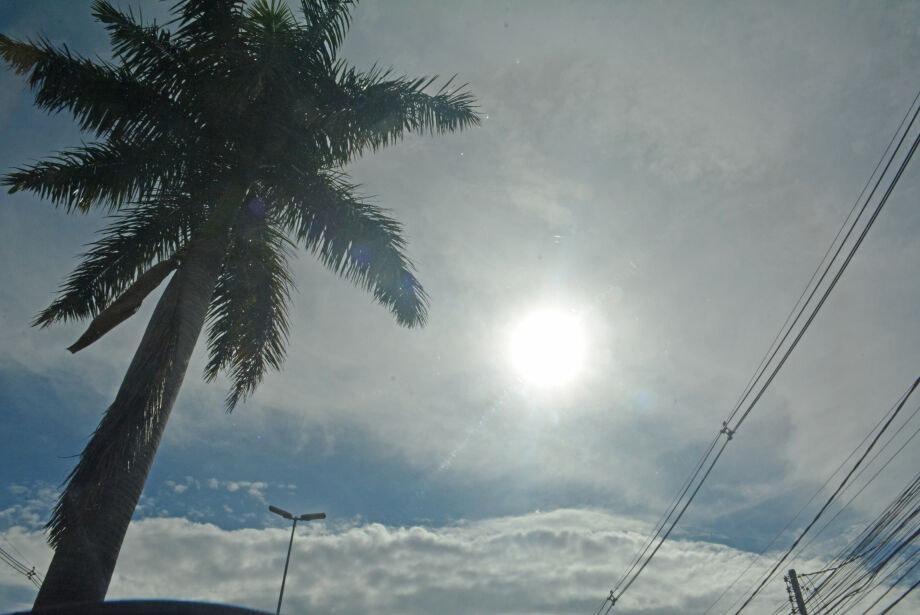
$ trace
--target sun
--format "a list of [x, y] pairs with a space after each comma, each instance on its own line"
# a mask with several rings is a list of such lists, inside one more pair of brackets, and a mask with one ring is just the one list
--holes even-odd
[[571, 382], [582, 369], [585, 351], [585, 338], [582, 324], [577, 314], [557, 309], [541, 309], [533, 312], [523, 319], [513, 330], [510, 343], [511, 357], [514, 367], [522, 378], [530, 384], [542, 387], [556, 387]]

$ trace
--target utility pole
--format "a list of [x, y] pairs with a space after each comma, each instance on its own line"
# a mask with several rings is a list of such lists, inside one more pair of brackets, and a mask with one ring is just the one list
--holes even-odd
[[805, 602], [802, 595], [796, 572], [793, 568], [788, 571], [788, 578], [792, 588], [799, 615], [808, 615], [805, 605]]

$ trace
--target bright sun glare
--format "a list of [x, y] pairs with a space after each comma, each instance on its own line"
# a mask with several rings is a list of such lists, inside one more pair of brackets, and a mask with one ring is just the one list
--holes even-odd
[[559, 310], [547, 310], [535, 311], [519, 324], [513, 332], [511, 342], [512, 361], [519, 374], [529, 383], [540, 386], [553, 387], [568, 383], [576, 376], [582, 367], [585, 343], [583, 330], [577, 315]]

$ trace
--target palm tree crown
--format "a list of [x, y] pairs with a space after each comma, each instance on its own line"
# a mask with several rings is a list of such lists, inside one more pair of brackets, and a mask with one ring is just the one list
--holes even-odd
[[[51, 544], [60, 552], [69, 535], [86, 525], [92, 507], [117, 472], [136, 465], [160, 441], [155, 422], [165, 423], [188, 360], [175, 357], [185, 335], [193, 345], [206, 319], [209, 357], [205, 379], [226, 371], [233, 383], [227, 398], [228, 411], [253, 392], [268, 368], [278, 368], [284, 358], [292, 280], [287, 263], [294, 247], [301, 244], [332, 270], [368, 291], [406, 327], [423, 324], [428, 300], [405, 254], [400, 225], [378, 207], [360, 199], [343, 168], [357, 156], [397, 141], [407, 132], [444, 133], [480, 123], [471, 93], [448, 82], [429, 95], [434, 79], [409, 79], [375, 68], [362, 73], [336, 57], [349, 23], [352, 0], [302, 0], [302, 21], [278, 0], [181, 0], [171, 8], [173, 19], [164, 26], [145, 22], [103, 0], [95, 0], [92, 13], [108, 30], [114, 59], [108, 62], [84, 58], [46, 41], [16, 41], [0, 34], [0, 57], [18, 73], [27, 75], [38, 107], [48, 112], [69, 111], [95, 140], [7, 174], [1, 179], [11, 192], [28, 190], [73, 213], [101, 208], [113, 214], [110, 222], [86, 253], [51, 304], [33, 323], [44, 327], [59, 321], [92, 319], [87, 332], [70, 349], [75, 353], [136, 312], [145, 296], [173, 273], [173, 280], [159, 302], [173, 311], [155, 314], [125, 384], [82, 455], [49, 524]], [[204, 292], [199, 316], [189, 316], [195, 293]], [[127, 380], [143, 376], [143, 395]], [[200, 319], [181, 331], [177, 320]]]

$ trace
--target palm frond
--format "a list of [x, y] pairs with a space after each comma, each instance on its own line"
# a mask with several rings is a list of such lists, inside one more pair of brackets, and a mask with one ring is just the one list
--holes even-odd
[[406, 132], [437, 134], [456, 131], [481, 124], [473, 96], [464, 85], [454, 87], [452, 77], [432, 95], [424, 92], [436, 82], [437, 77], [411, 80], [404, 77], [390, 79], [390, 73], [376, 68], [364, 73], [339, 66], [336, 86], [337, 91], [324, 98], [324, 116], [321, 121], [321, 126], [331, 145], [334, 155], [344, 164], [366, 149], [377, 150], [401, 139]]
[[222, 371], [228, 371], [233, 385], [225, 401], [228, 413], [255, 390], [268, 368], [279, 369], [284, 358], [289, 329], [288, 309], [293, 282], [287, 264], [289, 242], [270, 220], [264, 218], [259, 201], [252, 201], [243, 221], [238, 225], [213, 295], [208, 318], [208, 339], [209, 361], [205, 369], [205, 379], [211, 381]]
[[350, 26], [350, 10], [356, 2], [352, 0], [301, 0], [301, 10], [306, 23], [302, 31], [301, 44], [303, 49], [309, 50], [320, 58], [324, 66], [332, 67], [339, 49]]
[[298, 27], [297, 21], [289, 6], [279, 0], [255, 0], [246, 10], [246, 16], [249, 22], [256, 25], [260, 30], [272, 32], [295, 32]]
[[197, 224], [186, 209], [175, 203], [160, 202], [155, 204], [136, 206], [122, 211], [104, 231], [102, 237], [90, 245], [89, 251], [83, 255], [82, 261], [61, 287], [58, 297], [34, 319], [33, 326], [46, 327], [58, 321], [72, 321], [96, 316], [113, 303], [153, 261], [170, 259], [180, 252]]
[[37, 64], [42, 60], [43, 56], [42, 49], [38, 46], [30, 42], [17, 41], [4, 35], [0, 34], [0, 57], [18, 74], [23, 75], [28, 73]]
[[236, 39], [243, 25], [245, 4], [245, 0], [180, 0], [173, 5], [171, 11], [175, 16], [171, 23], [177, 24], [176, 36], [180, 43], [191, 49], [196, 56], [209, 55], [213, 52], [225, 51], [228, 44]]
[[140, 143], [113, 138], [104, 143], [89, 144], [62, 152], [48, 159], [26, 167], [21, 167], [0, 178], [0, 185], [7, 186], [11, 194], [20, 191], [30, 191], [42, 198], [64, 207], [68, 213], [75, 211], [87, 212], [94, 206], [101, 206], [109, 210], [117, 210], [124, 204], [148, 194], [158, 186], [169, 186], [174, 178], [181, 174], [184, 150], [172, 139], [165, 138], [157, 140], [146, 140]]
[[82, 336], [73, 344], [66, 349], [74, 354], [92, 344], [138, 311], [143, 301], [176, 267], [178, 263], [176, 257], [171, 257], [154, 265], [139, 275], [135, 281], [109, 305], [94, 318]]
[[139, 82], [129, 70], [73, 55], [65, 45], [57, 49], [44, 40], [37, 43], [16, 41], [0, 34], [0, 55], [16, 72], [29, 75], [28, 83], [33, 91], [37, 107], [50, 113], [66, 110], [72, 113], [82, 130], [94, 132], [98, 135], [112, 135], [119, 138], [135, 137], [166, 129], [177, 135], [183, 134], [187, 122], [184, 115], [175, 103], [148, 82]]
[[[293, 45], [299, 26], [293, 13], [288, 6], [279, 0], [258, 0], [247, 8], [244, 28], [247, 61], [237, 63], [227, 84], [240, 93], [245, 102], [251, 105], [255, 103], [256, 108], [249, 107], [250, 113], [256, 113], [260, 120], [253, 124], [263, 124], [282, 108], [292, 92], [288, 76], [296, 70], [296, 62]], [[260, 107], [268, 107], [268, 112]]]
[[94, 0], [92, 6], [94, 17], [103, 24], [109, 34], [110, 42], [114, 54], [133, 75], [146, 83], [156, 84], [158, 88], [170, 95], [174, 95], [177, 89], [190, 74], [195, 72], [194, 63], [186, 48], [176, 44], [169, 31], [155, 23], [143, 24], [139, 15], [136, 19], [130, 8], [126, 14], [106, 0]]
[[427, 315], [428, 297], [413, 273], [414, 268], [404, 252], [406, 246], [401, 225], [380, 208], [365, 202], [356, 196], [355, 189], [343, 174], [323, 173], [312, 175], [295, 171], [287, 178], [274, 177], [267, 184], [267, 191], [280, 213], [282, 228], [308, 249], [327, 267], [372, 294], [375, 300], [389, 309], [400, 325], [410, 327], [423, 325]]

